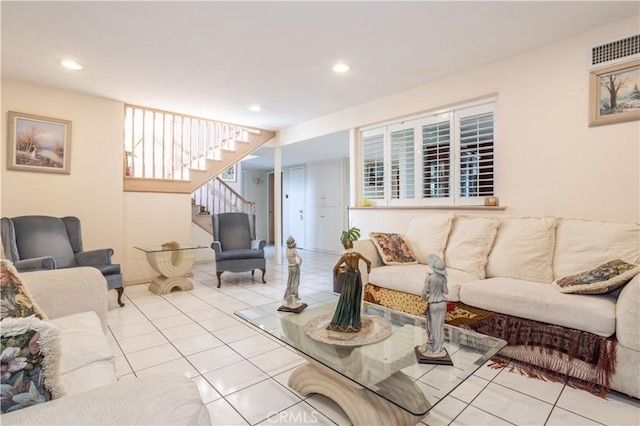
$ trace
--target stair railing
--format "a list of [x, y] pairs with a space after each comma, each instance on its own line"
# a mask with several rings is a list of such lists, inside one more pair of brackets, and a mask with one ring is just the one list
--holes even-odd
[[238, 212], [251, 213], [255, 214], [256, 210], [255, 202], [248, 201], [227, 184], [218, 177], [216, 177], [193, 192], [192, 197], [193, 203], [201, 206], [201, 213], [207, 213], [211, 214], [229, 212]]
[[205, 169], [206, 158], [220, 160], [224, 150], [233, 150], [236, 140], [246, 141], [249, 133], [256, 130], [232, 124], [144, 107], [125, 104], [124, 141], [124, 175], [130, 177], [185, 180], [189, 178], [189, 168]]

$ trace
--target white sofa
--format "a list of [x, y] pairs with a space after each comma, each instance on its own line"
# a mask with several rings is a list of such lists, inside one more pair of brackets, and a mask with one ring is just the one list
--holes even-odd
[[[497, 313], [586, 332], [603, 337], [616, 336], [616, 369], [609, 381], [613, 389], [640, 399], [640, 275], [636, 275], [626, 286], [608, 294], [598, 295], [563, 294], [552, 284], [554, 280], [591, 269], [603, 263], [616, 259], [637, 265], [640, 261], [640, 226], [635, 224], [548, 217], [523, 218], [476, 216], [437, 213], [412, 217], [406, 230], [400, 232], [419, 263], [385, 264], [371, 239], [356, 241], [354, 248], [372, 261], [372, 271], [367, 275], [362, 267], [365, 299], [414, 314], [421, 314], [417, 308], [425, 277], [431, 270], [426, 264], [427, 254], [434, 253], [441, 255], [447, 265], [449, 300]], [[549, 368], [549, 360], [546, 353], [528, 348], [507, 346], [501, 353], [510, 358]], [[589, 367], [578, 360], [565, 357], [550, 369], [582, 379]], [[373, 290], [386, 296], [386, 301], [380, 302], [380, 296], [370, 297]]]
[[59, 328], [61, 354], [60, 365], [60, 381], [64, 390], [64, 396], [50, 401], [2, 414], [0, 420], [4, 424], [90, 425], [95, 424], [211, 424], [208, 411], [202, 401], [195, 383], [179, 373], [169, 373], [119, 380], [116, 375], [114, 356], [107, 337], [107, 284], [103, 275], [96, 268], [80, 267], [76, 268], [22, 273], [20, 276], [36, 302], [47, 316], [49, 321]]

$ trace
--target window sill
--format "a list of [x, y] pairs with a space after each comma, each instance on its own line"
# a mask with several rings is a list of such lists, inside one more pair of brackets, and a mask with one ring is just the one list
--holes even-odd
[[508, 208], [505, 206], [489, 206], [480, 205], [476, 206], [365, 206], [350, 206], [348, 210], [442, 210], [475, 211], [503, 211]]

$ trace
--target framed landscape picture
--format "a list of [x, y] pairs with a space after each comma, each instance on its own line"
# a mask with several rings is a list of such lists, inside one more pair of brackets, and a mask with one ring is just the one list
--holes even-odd
[[7, 160], [7, 168], [11, 170], [69, 174], [70, 170], [71, 134], [71, 121], [9, 111], [8, 115]]
[[635, 60], [592, 71], [590, 75], [590, 90], [589, 127], [635, 120], [640, 120], [640, 60]]
[[236, 180], [236, 166], [235, 164], [229, 168], [223, 172], [222, 172], [220, 176], [223, 181], [235, 182]]

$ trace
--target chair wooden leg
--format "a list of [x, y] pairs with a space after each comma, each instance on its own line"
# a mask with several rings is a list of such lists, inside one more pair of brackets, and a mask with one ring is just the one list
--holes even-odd
[[118, 296], [117, 301], [120, 307], [123, 307], [124, 305], [124, 304], [121, 300], [122, 294], [123, 296], [123, 291], [124, 291], [123, 287], [120, 287], [116, 289], [118, 293]]
[[261, 268], [262, 274], [262, 282], [266, 284], [266, 280], [264, 278], [266, 270], [265, 268]]
[[224, 271], [217, 271], [216, 273], [218, 282], [217, 287], [218, 288], [220, 288], [221, 284], [221, 276], [223, 272]]

